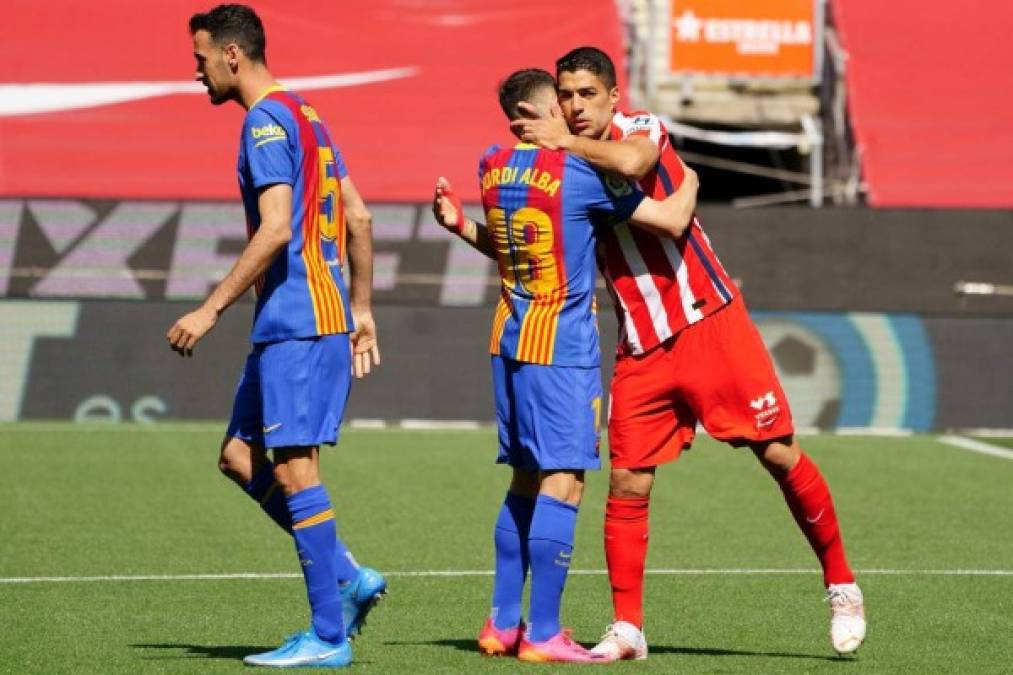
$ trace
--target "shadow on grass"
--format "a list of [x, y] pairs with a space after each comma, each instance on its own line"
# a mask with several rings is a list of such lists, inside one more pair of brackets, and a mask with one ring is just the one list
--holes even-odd
[[[847, 663], [858, 662], [853, 659], [845, 657], [823, 655], [782, 652], [768, 652], [714, 648], [703, 648], [668, 646], [650, 646], [651, 655], [670, 654], [689, 656], [741, 656], [772, 658], [788, 658]], [[461, 651], [478, 653], [476, 639], [445, 639], [413, 642], [403, 641], [387, 641], [383, 644], [394, 646], [435, 646], [452, 648]], [[588, 648], [593, 645], [583, 645]]]
[[171, 654], [167, 653], [149, 657], [155, 659], [184, 659], [201, 658], [231, 660], [242, 660], [245, 656], [269, 651], [276, 648], [276, 646], [243, 646], [205, 645], [181, 644], [134, 644], [130, 646], [136, 649], [153, 650], [171, 650], [178, 653]]
[[768, 652], [745, 650], [667, 646], [650, 646], [650, 654], [673, 654], [693, 656], [745, 656], [775, 658], [790, 658], [847, 663], [858, 662], [853, 659], [847, 657], [818, 654], [811, 654], [784, 652]]

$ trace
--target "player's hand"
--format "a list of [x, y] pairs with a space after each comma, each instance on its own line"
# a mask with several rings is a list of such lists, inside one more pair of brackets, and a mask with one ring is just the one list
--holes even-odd
[[517, 104], [519, 110], [528, 117], [512, 121], [510, 125], [512, 129], [522, 141], [538, 145], [549, 150], [565, 149], [568, 141], [572, 136], [558, 103], [553, 103], [549, 117], [541, 117], [536, 109], [530, 103], [522, 101]]
[[352, 312], [356, 330], [349, 336], [352, 344], [353, 372], [355, 377], [361, 379], [370, 373], [372, 368], [380, 364], [380, 355], [377, 338], [375, 322], [370, 311], [353, 310]]
[[460, 199], [453, 190], [452, 186], [444, 177], [440, 177], [436, 184], [433, 202], [433, 213], [436, 220], [441, 226], [455, 234], [459, 235], [463, 232], [464, 224], [466, 219], [463, 210]]
[[179, 318], [167, 332], [166, 336], [171, 348], [182, 356], [192, 356], [193, 350], [200, 339], [212, 329], [217, 322], [218, 316], [214, 309], [206, 306], [202, 306], [196, 310]]

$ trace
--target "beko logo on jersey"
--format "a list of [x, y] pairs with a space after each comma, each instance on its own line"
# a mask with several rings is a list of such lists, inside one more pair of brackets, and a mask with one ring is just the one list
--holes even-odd
[[253, 127], [251, 130], [252, 137], [255, 139], [268, 138], [281, 138], [286, 136], [286, 133], [283, 127], [273, 124], [269, 124], [258, 127]]

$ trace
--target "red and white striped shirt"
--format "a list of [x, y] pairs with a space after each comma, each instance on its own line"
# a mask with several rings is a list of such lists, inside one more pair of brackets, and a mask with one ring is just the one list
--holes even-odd
[[[629, 224], [622, 224], [599, 235], [596, 259], [614, 303], [619, 323], [619, 339], [618, 350], [620, 354], [641, 354], [666, 341], [685, 327], [698, 321], [718, 310], [738, 295], [738, 291], [715, 254], [698, 218], [694, 216], [690, 226], [679, 239], [662, 238]], [[616, 112], [610, 130], [610, 140], [620, 140], [632, 136], [646, 136], [659, 147], [660, 155], [658, 163], [639, 183], [644, 193], [653, 198], [662, 199], [676, 191], [685, 174], [661, 121], [651, 113], [639, 111], [631, 113]]]

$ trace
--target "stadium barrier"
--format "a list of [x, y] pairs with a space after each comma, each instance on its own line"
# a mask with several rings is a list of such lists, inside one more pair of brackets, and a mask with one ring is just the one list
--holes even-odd
[[[921, 430], [1013, 427], [1013, 379], [1007, 350], [1013, 339], [1013, 298], [953, 293], [960, 278], [998, 284], [1009, 281], [1008, 251], [1013, 250], [1013, 215], [1007, 212], [946, 212], [780, 209], [743, 212], [725, 208], [706, 208], [703, 213], [708, 232], [727, 268], [741, 285], [784, 381], [799, 427]], [[221, 419], [226, 416], [246, 346], [251, 306], [247, 301], [229, 311], [192, 360], [181, 359], [166, 348], [163, 332], [228, 269], [243, 244], [242, 217], [237, 205], [212, 203], [15, 200], [0, 204], [0, 421], [32, 419], [122, 420]], [[375, 374], [355, 387], [348, 419], [391, 421], [413, 419], [492, 421], [486, 346], [491, 301], [497, 295], [494, 265], [452, 241], [432, 221], [426, 204], [374, 205], [377, 271], [376, 312], [385, 362]], [[615, 318], [607, 307], [601, 311], [606, 379], [615, 338]]]

